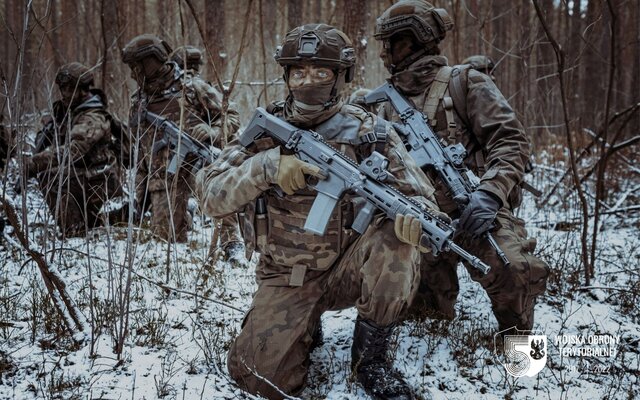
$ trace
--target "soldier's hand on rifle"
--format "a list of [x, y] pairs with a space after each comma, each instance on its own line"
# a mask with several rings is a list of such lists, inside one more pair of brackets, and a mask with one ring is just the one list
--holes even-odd
[[200, 123], [193, 128], [191, 133], [192, 138], [204, 144], [212, 143], [216, 140], [220, 133], [220, 129], [218, 127], [217, 129], [212, 127], [206, 123]]
[[493, 195], [488, 192], [481, 190], [477, 190], [469, 196], [469, 201], [459, 219], [457, 225], [458, 229], [463, 231], [475, 237], [479, 236], [490, 230], [496, 217], [498, 211], [501, 207], [500, 201]]
[[400, 241], [417, 247], [420, 252], [425, 253], [429, 253], [432, 251], [430, 247], [425, 247], [420, 244], [420, 240], [422, 235], [422, 226], [420, 220], [412, 215], [397, 214], [396, 216], [394, 228], [396, 235]]
[[324, 179], [325, 177], [320, 168], [299, 159], [292, 155], [281, 155], [279, 163], [276, 181], [285, 193], [290, 195], [294, 193], [295, 191], [303, 189], [307, 186], [305, 175], [310, 175], [319, 179]]

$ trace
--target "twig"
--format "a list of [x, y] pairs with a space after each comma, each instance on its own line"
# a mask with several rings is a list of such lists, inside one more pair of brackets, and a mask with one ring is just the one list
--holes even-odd
[[587, 243], [588, 233], [588, 203], [581, 186], [578, 172], [573, 139], [571, 132], [564, 83], [564, 74], [565, 54], [556, 40], [548, 26], [538, 0], [534, 0], [533, 3], [539, 20], [547, 37], [553, 48], [556, 56], [559, 83], [561, 95], [561, 100], [564, 120], [571, 166], [575, 186], [577, 190], [582, 209], [583, 223], [581, 238], [581, 243], [582, 249], [581, 256], [585, 271], [585, 281], [588, 286], [590, 282], [590, 261], [588, 255], [588, 247]]
[[41, 274], [47, 290], [52, 300], [56, 310], [61, 317], [68, 331], [76, 342], [81, 343], [85, 338], [84, 332], [87, 326], [87, 322], [75, 305], [66, 291], [66, 285], [60, 276], [52, 271], [49, 267], [42, 253], [36, 251], [32, 249], [28, 239], [25, 236], [20, 226], [16, 210], [10, 199], [4, 198], [0, 200], [3, 205], [6, 215], [14, 229], [14, 232], [21, 244], [36, 264]]

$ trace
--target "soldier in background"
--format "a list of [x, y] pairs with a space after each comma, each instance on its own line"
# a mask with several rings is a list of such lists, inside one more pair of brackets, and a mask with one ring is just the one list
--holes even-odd
[[[152, 34], [143, 34], [132, 39], [122, 51], [122, 59], [131, 69], [131, 75], [140, 86], [132, 98], [130, 116], [130, 123], [141, 146], [140, 159], [137, 166], [136, 187], [136, 197], [142, 211], [150, 204], [152, 214], [151, 227], [160, 237], [173, 242], [186, 242], [188, 229], [190, 224], [187, 208], [189, 196], [192, 192], [193, 178], [192, 172], [185, 166], [180, 166], [174, 175], [166, 172], [171, 155], [167, 147], [159, 150], [157, 154], [152, 154], [153, 144], [161, 139], [163, 134], [141, 117], [146, 110], [168, 118], [194, 139], [203, 143], [211, 143], [219, 147], [222, 140], [221, 94], [208, 84], [188, 70], [184, 71], [168, 58], [172, 50], [165, 41]], [[227, 117], [226, 132], [235, 133], [239, 125], [238, 112], [230, 106]]]
[[490, 77], [495, 83], [496, 79], [493, 73], [495, 68], [495, 64], [491, 58], [485, 55], [474, 55], [465, 59], [461, 64], [465, 64], [469, 65], [474, 69]]
[[121, 169], [112, 146], [112, 116], [107, 110], [107, 101], [105, 93], [93, 87], [94, 80], [92, 72], [85, 66], [77, 62], [63, 65], [58, 71], [55, 80], [62, 98], [54, 103], [52, 115], [44, 123], [47, 128], [42, 130], [36, 139], [37, 147], [33, 156], [25, 160], [25, 166], [29, 176], [37, 176], [41, 190], [48, 206], [64, 236], [69, 237], [83, 235], [87, 230], [104, 223], [98, 212], [107, 200], [121, 194], [120, 173]]
[[[521, 124], [507, 101], [489, 77], [470, 68], [452, 68], [447, 66], [447, 59], [440, 55], [439, 43], [454, 25], [445, 9], [437, 8], [424, 0], [402, 0], [387, 9], [377, 20], [375, 38], [382, 41], [384, 45], [380, 56], [391, 74], [390, 82], [424, 114], [438, 136], [448, 145], [461, 143], [467, 151], [465, 163], [480, 179], [479, 188], [471, 194], [463, 212], [458, 211], [458, 206], [447, 194], [447, 188], [429, 172], [436, 182], [436, 197], [440, 208], [458, 221], [458, 232], [461, 245], [490, 265], [492, 270], [486, 275], [467, 266], [472, 278], [483, 286], [490, 298], [499, 331], [531, 330], [534, 322], [534, 308], [536, 297], [544, 292], [549, 271], [547, 264], [533, 255], [537, 240], [528, 237], [523, 220], [514, 216], [513, 210], [520, 205], [522, 198], [521, 185], [530, 154], [530, 143]], [[422, 257], [420, 290], [411, 308], [412, 313], [420, 315], [433, 309], [445, 314], [444, 318], [453, 318], [455, 301], [459, 290], [456, 268], [459, 258], [453, 254], [443, 254], [436, 259], [429, 253]], [[511, 264], [506, 264], [482, 235], [489, 230]], [[383, 116], [388, 119], [397, 118], [389, 106], [382, 107]]]
[[[223, 251], [225, 260], [237, 263], [241, 261], [244, 256], [244, 247], [238, 225], [237, 215], [231, 215], [221, 219], [220, 243]], [[187, 45], [176, 48], [170, 55], [170, 59], [178, 65], [182, 69], [188, 70], [195, 76], [200, 77], [201, 69], [204, 63], [202, 51], [196, 47]]]
[[[419, 251], [430, 251], [418, 246], [421, 230], [420, 222], [412, 217], [399, 215], [395, 223], [379, 214], [363, 235], [358, 235], [350, 228], [354, 215], [354, 199], [346, 195], [336, 206], [324, 237], [306, 231], [303, 227], [317, 193], [306, 186], [305, 177], [323, 178], [318, 168], [302, 161], [269, 138], [263, 138], [245, 149], [237, 140], [230, 143], [215, 162], [198, 173], [197, 184], [204, 212], [216, 218], [241, 211], [245, 241], [250, 252], [256, 245], [261, 258], [256, 269], [258, 287], [240, 333], [232, 345], [228, 357], [228, 371], [240, 387], [252, 393], [276, 399], [298, 394], [305, 388], [311, 350], [318, 342], [322, 313], [356, 306], [358, 314], [355, 325], [351, 364], [357, 380], [369, 394], [378, 399], [412, 399], [413, 392], [399, 372], [394, 370], [387, 353], [396, 322], [405, 311], [417, 287]], [[392, 185], [429, 208], [433, 188], [426, 177], [410, 159], [397, 134], [388, 123], [361, 108], [346, 104], [339, 94], [344, 85], [352, 80], [355, 64], [355, 52], [348, 37], [336, 28], [322, 24], [308, 24], [288, 32], [274, 59], [284, 68], [284, 77], [290, 91], [286, 101], [272, 104], [267, 110], [298, 127], [316, 131], [332, 145], [359, 163], [376, 150], [389, 159], [389, 169], [394, 177]]]

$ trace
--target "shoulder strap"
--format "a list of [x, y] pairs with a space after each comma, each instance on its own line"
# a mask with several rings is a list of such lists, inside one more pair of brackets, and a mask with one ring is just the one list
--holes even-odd
[[468, 72], [471, 66], [467, 64], [465, 65], [457, 65], [453, 67], [449, 87], [450, 92], [453, 102], [453, 106], [461, 119], [466, 126], [470, 128], [470, 122], [468, 118], [466, 103]]
[[424, 107], [424, 113], [432, 126], [435, 127], [438, 121], [435, 118], [437, 109], [440, 102], [443, 97], [448, 86], [453, 69], [448, 66], [442, 66], [439, 70], [429, 90]]

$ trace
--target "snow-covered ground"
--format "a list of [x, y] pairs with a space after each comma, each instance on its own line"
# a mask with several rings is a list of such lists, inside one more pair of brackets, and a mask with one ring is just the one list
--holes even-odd
[[[126, 228], [96, 229], [86, 239], [52, 240], [51, 229], [46, 227], [47, 214], [34, 187], [28, 192], [29, 220], [33, 223], [31, 241], [65, 280], [68, 290], [90, 324], [85, 341], [79, 346], [60, 333], [62, 328], [47, 297], [38, 269], [9, 233], [0, 248], [0, 399], [232, 399], [255, 398], [237, 389], [226, 372], [226, 351], [239, 326], [254, 289], [253, 267], [256, 258], [245, 265], [230, 265], [220, 261], [206, 262], [213, 230], [211, 224], [197, 217], [189, 243], [170, 246], [140, 231], [131, 231], [137, 237], [128, 248]], [[510, 377], [494, 350], [494, 334], [497, 326], [484, 290], [459, 266], [461, 286], [455, 321], [404, 322], [396, 339], [395, 365], [418, 391], [438, 399], [640, 399], [640, 271], [640, 243], [639, 224], [608, 215], [599, 239], [596, 275], [589, 288], [584, 288], [579, 259], [579, 226], [557, 224], [571, 219], [577, 207], [567, 206], [568, 200], [560, 195], [543, 208], [537, 208], [531, 197], [527, 197], [519, 215], [527, 221], [530, 234], [538, 239], [538, 253], [554, 268], [546, 291], [536, 305], [536, 332], [547, 336], [547, 364], [535, 377]], [[324, 343], [313, 352], [308, 387], [300, 397], [314, 399], [362, 399], [367, 397], [350, 376], [350, 351], [355, 311], [350, 309], [323, 315]], [[561, 349], [559, 340], [602, 338], [609, 335], [615, 341], [611, 346], [591, 342], [582, 347], [614, 348], [612, 356], [574, 356]], [[129, 329], [120, 358], [113, 352], [119, 328], [119, 308], [125, 295], [131, 296]], [[126, 288], [128, 253], [132, 256], [131, 289]]]

